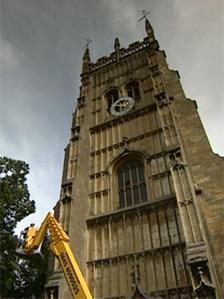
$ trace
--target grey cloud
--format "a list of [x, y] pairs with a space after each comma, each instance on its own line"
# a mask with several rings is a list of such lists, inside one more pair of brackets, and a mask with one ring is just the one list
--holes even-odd
[[22, 55], [18, 53], [9, 42], [5, 41], [6, 40], [1, 39], [0, 52], [1, 74], [4, 71], [8, 71], [12, 69], [17, 66], [18, 66], [19, 62], [19, 56]]
[[197, 100], [201, 115], [213, 147], [216, 152], [223, 153], [224, 146], [220, 137], [220, 132], [223, 128], [222, 116], [223, 112], [222, 62], [222, 11], [221, 0], [172, 0], [168, 1], [160, 0], [125, 0], [121, 1], [107, 0], [82, 1], [74, 0], [1, 0], [2, 5], [1, 32], [4, 47], [0, 51], [0, 55], [8, 69], [1, 67], [1, 122], [0, 131], [1, 139], [0, 150], [2, 154], [15, 158], [24, 160], [30, 164], [29, 186], [32, 198], [37, 202], [37, 214], [32, 216], [40, 220], [48, 210], [51, 210], [59, 196], [59, 191], [63, 159], [63, 149], [69, 139], [72, 114], [76, 98], [79, 94], [80, 77], [83, 49], [87, 36], [94, 41], [90, 46], [91, 58], [95, 60], [112, 52], [115, 37], [119, 37], [122, 47], [145, 37], [144, 22], [137, 23], [142, 9], [151, 10], [149, 18], [155, 30], [155, 34], [162, 48], [165, 49], [170, 67], [179, 71], [186, 95]]

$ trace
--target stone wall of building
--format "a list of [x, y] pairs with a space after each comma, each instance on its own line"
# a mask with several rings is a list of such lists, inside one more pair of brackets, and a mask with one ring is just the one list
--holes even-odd
[[[156, 297], [160, 294], [164, 298], [192, 298], [196, 295], [200, 298], [222, 298], [223, 257], [221, 253], [223, 245], [222, 229], [223, 169], [223, 159], [212, 152], [198, 114], [195, 101], [186, 98], [180, 83], [178, 72], [169, 69], [166, 60], [165, 52], [160, 50], [150, 23], [146, 20], [147, 37], [141, 42], [135, 42], [126, 49], [120, 47], [119, 40], [115, 39], [115, 51], [107, 57], [102, 57], [95, 63], [91, 62], [89, 48], [86, 49], [83, 59], [80, 94], [73, 118], [70, 141], [65, 150], [65, 158], [60, 199], [58, 203], [59, 219], [65, 230], [69, 234], [71, 246], [90, 288], [94, 298], [128, 298], [135, 293], [143, 294], [143, 298]], [[53, 272], [47, 283], [48, 291], [58, 286], [58, 290], [54, 298], [71, 298], [59, 265], [55, 260]], [[125, 106], [119, 109], [119, 99], [129, 96], [133, 98], [134, 106], [125, 112]], [[111, 110], [113, 106], [123, 113], [114, 115]]]

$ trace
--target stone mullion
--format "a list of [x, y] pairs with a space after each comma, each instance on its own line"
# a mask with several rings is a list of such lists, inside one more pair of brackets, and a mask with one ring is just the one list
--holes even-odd
[[[177, 270], [176, 266], [174, 253], [173, 250], [170, 250], [172, 262], [172, 267], [173, 267], [175, 283], [175, 287], [178, 287], [179, 285], [177, 278]], [[172, 241], [171, 237], [169, 224], [168, 220], [167, 213], [166, 209], [164, 209], [164, 214], [167, 230], [168, 235], [169, 245], [172, 246]], [[180, 243], [180, 240], [179, 241]]]
[[[112, 135], [113, 126], [111, 125], [112, 126], [108, 127], [108, 141], [107, 146], [109, 146], [113, 144]], [[107, 164], [107, 166], [112, 159], [112, 146], [108, 148], [107, 149], [107, 156], [108, 154]]]
[[121, 136], [122, 132], [121, 134], [123, 125], [122, 121], [118, 121], [117, 124], [117, 143], [121, 142]]
[[123, 284], [123, 280], [121, 283], [121, 272], [120, 274], [121, 270], [121, 266], [120, 264], [121, 262], [118, 258], [117, 265], [117, 283], [118, 295], [120, 295], [120, 290], [122, 289], [121, 284], [122, 282]]
[[[109, 257], [111, 258], [112, 256], [112, 238], [111, 234], [112, 236], [111, 225], [111, 218], [109, 218], [108, 223], [108, 237], [109, 241], [108, 239], [109, 243]], [[109, 261], [109, 292], [110, 296], [112, 293], [112, 289], [111, 282], [113, 278], [112, 276], [111, 269], [111, 259]]]
[[116, 123], [113, 123], [112, 126], [112, 145], [116, 144], [117, 143], [117, 139], [116, 136], [117, 138], [116, 131]]
[[139, 201], [141, 201], [141, 189], [139, 188], [141, 188], [139, 183], [140, 183], [139, 171], [137, 167], [136, 167], [137, 181], [137, 185], [139, 197]]
[[100, 141], [100, 132], [98, 129], [95, 133], [95, 141], [96, 139], [95, 146], [95, 152], [97, 152], [100, 148], [99, 139]]
[[96, 224], [94, 224], [93, 227], [93, 260], [96, 260], [97, 258], [97, 245], [96, 241], [97, 243], [96, 228]]
[[[153, 276], [155, 279], [155, 285], [157, 291], [158, 289], [158, 284], [156, 272], [156, 267], [155, 262], [154, 255], [153, 253], [151, 257], [152, 259], [153, 272]], [[151, 216], [149, 213], [148, 218], [149, 232], [150, 236], [152, 251], [154, 248], [153, 240], [152, 231], [151, 220]]]
[[93, 151], [96, 152], [97, 150], [97, 131], [95, 131], [92, 135], [93, 140], [92, 145], [93, 143]]
[[[125, 182], [125, 178], [124, 171], [122, 171], [123, 185], [123, 189], [124, 201], [124, 205], [126, 208], [127, 204], [126, 193]], [[120, 201], [119, 204], [120, 206]]]
[[[94, 204], [93, 203], [94, 207], [93, 209], [94, 215], [97, 215], [97, 196], [94, 194], [93, 200]], [[96, 180], [95, 179], [95, 181], [96, 181]]]
[[105, 157], [106, 155], [105, 163], [105, 167], [104, 167], [105, 169], [110, 161], [110, 156], [108, 148], [107, 148], [111, 143], [109, 132], [110, 128], [108, 127], [106, 127], [106, 144]]
[[[165, 281], [166, 289], [168, 289], [167, 274], [166, 265], [164, 255], [164, 251], [161, 252], [162, 262], [164, 275]], [[159, 219], [158, 210], [156, 213], [156, 222], [158, 227], [158, 231], [159, 239], [160, 247], [164, 246], [162, 244], [161, 228], [160, 222]]]
[[147, 286], [148, 282], [147, 266], [146, 264], [145, 249], [144, 235], [143, 230], [142, 216], [143, 215], [139, 213], [141, 212], [138, 212], [138, 216], [140, 229], [141, 237], [142, 245], [142, 249], [144, 252], [143, 256], [144, 264], [144, 270], [145, 282], [145, 286]]
[[130, 185], [131, 197], [132, 205], [136, 204], [134, 202], [133, 184], [132, 180], [133, 178], [132, 177], [132, 173], [131, 168], [128, 167], [128, 169], [130, 180]]
[[[127, 228], [126, 223], [126, 216], [124, 212], [123, 217], [123, 224], [124, 238], [125, 248], [125, 252], [128, 252], [127, 239], [126, 226]], [[127, 278], [129, 274], [128, 271], [128, 260], [126, 256], [125, 258], [125, 268], [126, 276]], [[128, 290], [128, 279], [126, 279], [126, 290]]]
[[103, 178], [102, 173], [105, 169], [105, 166], [106, 162], [105, 164], [106, 156], [106, 150], [104, 150], [100, 152], [100, 163], [101, 179], [101, 190], [104, 190], [104, 182]]

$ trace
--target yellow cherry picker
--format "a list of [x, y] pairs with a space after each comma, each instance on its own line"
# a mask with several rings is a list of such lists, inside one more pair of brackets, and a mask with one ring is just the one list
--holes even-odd
[[27, 258], [37, 253], [43, 241], [45, 235], [48, 229], [50, 236], [50, 248], [58, 259], [62, 268], [69, 287], [72, 295], [74, 299], [93, 299], [91, 294], [84, 278], [80, 270], [77, 262], [71, 250], [69, 243], [69, 238], [55, 218], [52, 213], [48, 213], [46, 217], [42, 223], [39, 229], [35, 228], [33, 224], [32, 224], [20, 234], [19, 245], [16, 251], [21, 257]]

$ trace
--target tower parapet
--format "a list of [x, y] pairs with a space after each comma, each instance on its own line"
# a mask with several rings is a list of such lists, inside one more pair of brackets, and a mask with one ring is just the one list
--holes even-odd
[[[149, 37], [145, 37], [142, 42], [137, 41], [129, 45], [128, 48], [120, 48], [113, 52], [108, 56], [104, 56], [99, 59], [95, 62], [91, 62], [89, 66], [90, 70], [90, 72], [93, 72], [99, 69], [123, 59], [133, 54], [137, 53], [146, 49], [147, 48], [153, 50], [151, 51], [159, 50], [159, 45], [157, 41], [156, 40], [152, 41], [151, 42]], [[116, 51], [119, 51], [119, 56], [117, 55]]]

